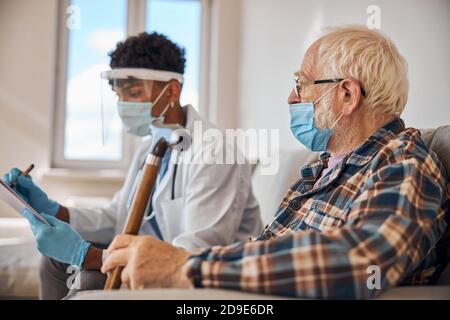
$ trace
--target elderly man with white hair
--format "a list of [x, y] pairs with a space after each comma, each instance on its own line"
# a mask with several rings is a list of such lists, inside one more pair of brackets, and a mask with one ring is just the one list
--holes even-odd
[[[124, 284], [133, 289], [148, 287], [193, 287], [226, 288], [254, 292], [309, 298], [370, 298], [391, 287], [403, 284], [430, 284], [435, 277], [438, 262], [435, 246], [447, 231], [446, 217], [450, 192], [445, 170], [435, 154], [426, 147], [417, 129], [406, 128], [400, 116], [406, 104], [408, 92], [407, 65], [394, 44], [378, 32], [361, 27], [344, 27], [331, 30], [310, 46], [296, 75], [296, 83], [288, 99], [292, 133], [300, 142], [313, 151], [324, 151], [317, 162], [302, 168], [299, 179], [288, 191], [279, 208], [274, 220], [256, 239], [227, 246], [217, 246], [192, 254], [151, 237], [118, 235], [109, 248], [109, 256], [104, 263], [101, 271], [106, 272], [117, 266], [124, 266], [122, 278]], [[379, 272], [379, 281], [372, 286], [367, 283], [374, 270]]]

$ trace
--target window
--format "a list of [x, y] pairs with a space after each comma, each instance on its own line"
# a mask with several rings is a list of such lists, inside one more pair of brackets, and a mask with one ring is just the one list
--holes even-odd
[[181, 99], [182, 104], [191, 104], [198, 109], [200, 76], [199, 72], [200, 66], [201, 11], [203, 1], [197, 0], [74, 0], [61, 1], [58, 54], [58, 66], [56, 82], [55, 125], [52, 159], [52, 167], [94, 169], [98, 168], [113, 169], [126, 168], [131, 160], [134, 139], [124, 133], [115, 106], [109, 106], [103, 109], [109, 111], [106, 122], [109, 126], [107, 140], [102, 140], [102, 87], [100, 72], [109, 69], [109, 51], [114, 49], [117, 42], [125, 39], [128, 34], [135, 34], [142, 31], [163, 33], [176, 43], [186, 49], [186, 60], [185, 78]]
[[200, 53], [200, 34], [201, 6], [200, 1], [190, 0], [147, 0], [146, 25], [146, 31], [151, 32], [155, 31], [167, 35], [171, 40], [185, 48], [187, 62], [185, 71], [183, 88], [180, 100], [181, 105], [191, 104], [198, 109], [199, 93], [199, 75]]

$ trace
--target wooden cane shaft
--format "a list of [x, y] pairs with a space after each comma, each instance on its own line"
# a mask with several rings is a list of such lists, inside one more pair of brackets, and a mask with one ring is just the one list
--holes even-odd
[[123, 266], [120, 266], [112, 270], [108, 276], [108, 277], [104, 287], [104, 290], [110, 290], [119, 289], [121, 286], [121, 274], [124, 268]]
[[[150, 159], [147, 160], [143, 170], [143, 174], [138, 189], [132, 203], [132, 205], [122, 234], [137, 235], [141, 226], [150, 197], [157, 178], [160, 162], [160, 158], [154, 156], [150, 156]], [[124, 267], [117, 267], [109, 275], [104, 288], [106, 290], [119, 289], [121, 285], [121, 273]]]
[[150, 197], [158, 175], [159, 163], [155, 164], [157, 165], [146, 164], [144, 168], [141, 182], [138, 188], [129, 213], [123, 232], [122, 234], [137, 235], [141, 226]]

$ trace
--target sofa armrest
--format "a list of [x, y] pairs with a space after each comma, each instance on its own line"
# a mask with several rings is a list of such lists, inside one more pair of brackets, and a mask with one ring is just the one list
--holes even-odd
[[396, 287], [389, 290], [382, 294], [375, 299], [388, 300], [450, 300], [450, 286], [405, 286], [403, 287]]
[[284, 297], [258, 294], [247, 293], [238, 291], [219, 289], [156, 289], [134, 290], [125, 290], [106, 291], [99, 290], [87, 291], [82, 291], [77, 293], [69, 299], [74, 300], [277, 300], [284, 299]]
[[[248, 293], [237, 291], [217, 289], [147, 289], [143, 290], [137, 290], [133, 291], [129, 290], [103, 291], [98, 290], [92, 291], [82, 291], [70, 298], [76, 300], [188, 300], [273, 300], [286, 299], [285, 297]], [[397, 287], [389, 290], [376, 298], [379, 300], [446, 300], [450, 299], [450, 286], [420, 286], [415, 287]]]

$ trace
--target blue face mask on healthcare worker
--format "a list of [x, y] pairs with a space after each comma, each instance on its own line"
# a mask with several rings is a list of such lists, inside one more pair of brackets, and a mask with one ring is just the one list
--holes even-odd
[[146, 136], [151, 134], [150, 124], [156, 119], [158, 119], [162, 122], [164, 122], [165, 114], [171, 105], [169, 103], [158, 117], [152, 116], [152, 110], [167, 89], [169, 84], [167, 84], [163, 89], [154, 102], [138, 102], [118, 101], [118, 112], [122, 122], [125, 132], [138, 136]]
[[318, 103], [321, 99], [339, 85], [337, 84], [328, 90], [314, 102], [295, 103], [289, 105], [289, 109], [291, 120], [290, 127], [292, 132], [296, 139], [306, 147], [312, 151], [326, 151], [329, 140], [332, 135], [332, 130], [339, 120], [342, 118], [343, 114], [336, 120], [330, 128], [326, 129], [320, 129], [315, 126], [314, 121], [314, 105]]

